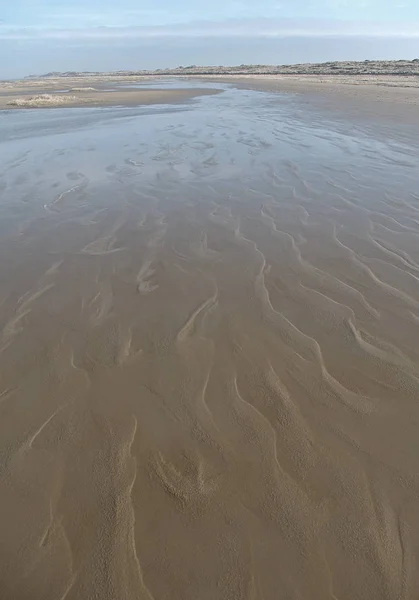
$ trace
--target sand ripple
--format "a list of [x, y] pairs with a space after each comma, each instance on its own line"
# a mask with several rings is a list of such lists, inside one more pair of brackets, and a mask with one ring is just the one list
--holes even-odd
[[2, 598], [152, 600], [198, 598], [395, 600], [418, 598], [419, 464], [417, 445], [419, 382], [419, 232], [416, 149], [376, 133], [335, 122], [259, 93], [230, 91], [185, 112], [121, 118], [117, 110], [108, 124], [61, 134], [50, 121], [53, 133], [10, 142], [1, 174], [0, 279], [0, 473], [0, 594]]

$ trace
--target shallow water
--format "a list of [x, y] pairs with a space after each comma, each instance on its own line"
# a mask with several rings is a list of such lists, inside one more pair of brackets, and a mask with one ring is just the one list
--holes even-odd
[[176, 106], [0, 111], [0, 353], [0, 460], [0, 593], [5, 598], [197, 599], [372, 599], [418, 598], [419, 584], [416, 563], [419, 553], [419, 456], [417, 450], [419, 379], [419, 137], [389, 122], [350, 120], [292, 96], [226, 88], [224, 93]]

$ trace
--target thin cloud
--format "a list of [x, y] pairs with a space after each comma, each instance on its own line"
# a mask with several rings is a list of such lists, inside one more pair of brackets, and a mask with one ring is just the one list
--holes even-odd
[[263, 16], [270, 19], [283, 18], [329, 18], [355, 20], [386, 20], [390, 21], [419, 19], [419, 6], [417, 0], [257, 0], [213, 0], [205, 5], [194, 0], [143, 0], [139, 2], [135, 0], [61, 0], [12, 0], [2, 12], [1, 18], [17, 27], [42, 26], [46, 29], [61, 28], [77, 29], [98, 26], [130, 27], [135, 26], [161, 26], [178, 23], [186, 23], [199, 19], [212, 22], [234, 18], [247, 19], [257, 19]]
[[109, 27], [105, 26], [84, 28], [53, 28], [31, 27], [20, 28], [0, 25], [0, 39], [9, 40], [107, 40], [170, 38], [197, 38], [201, 37], [214, 38], [239, 37], [256, 38], [317, 37], [346, 37], [363, 36], [392, 38], [396, 37], [419, 38], [419, 23], [363, 21], [353, 21], [298, 19], [280, 19], [276, 20], [268, 19], [241, 19], [218, 22], [195, 22], [187, 24], [167, 25], [163, 26]]

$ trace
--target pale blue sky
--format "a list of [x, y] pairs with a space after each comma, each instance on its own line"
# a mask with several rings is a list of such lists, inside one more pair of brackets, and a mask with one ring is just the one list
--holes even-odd
[[212, 0], [206, 3], [189, 0], [12, 0], [0, 0], [5, 6], [0, 8], [0, 77], [10, 77], [55, 70], [92, 70], [157, 68], [185, 63], [206, 64], [229, 64], [247, 62], [272, 64], [339, 59], [388, 58], [415, 58], [419, 53], [419, 0]]

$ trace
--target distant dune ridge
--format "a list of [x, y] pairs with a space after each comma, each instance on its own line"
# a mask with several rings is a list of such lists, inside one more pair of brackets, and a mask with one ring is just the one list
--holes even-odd
[[199, 75], [207, 74], [216, 75], [251, 74], [292, 74], [325, 75], [410, 75], [419, 76], [419, 58], [413, 60], [383, 61], [374, 61], [366, 60], [361, 62], [353, 61], [348, 61], [317, 63], [307, 63], [291, 65], [250, 65], [244, 64], [237, 66], [199, 66], [195, 65], [185, 66], [169, 69], [126, 71], [121, 71], [104, 73], [96, 72], [49, 72], [41, 77], [90, 77], [94, 75]]

